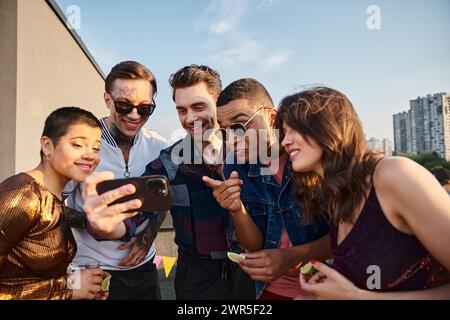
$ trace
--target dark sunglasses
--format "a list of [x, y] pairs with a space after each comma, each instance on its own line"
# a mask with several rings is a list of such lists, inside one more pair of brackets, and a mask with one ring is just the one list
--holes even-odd
[[247, 129], [248, 124], [253, 120], [260, 110], [267, 109], [273, 109], [269, 107], [260, 107], [260, 108], [256, 110], [252, 117], [244, 123], [234, 123], [228, 128], [222, 128], [219, 130], [223, 133], [221, 134], [226, 134], [226, 131], [231, 130], [235, 135], [240, 136], [244, 136]]
[[131, 113], [134, 108], [136, 108], [139, 115], [142, 116], [150, 116], [154, 111], [156, 107], [154, 100], [152, 100], [152, 103], [148, 104], [141, 104], [137, 106], [134, 105], [128, 102], [123, 101], [119, 101], [113, 100], [116, 112], [125, 115]]

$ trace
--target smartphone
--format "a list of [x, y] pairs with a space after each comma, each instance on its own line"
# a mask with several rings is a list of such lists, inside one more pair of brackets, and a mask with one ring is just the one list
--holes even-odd
[[[140, 199], [142, 202], [142, 206], [137, 210], [142, 212], [165, 211], [171, 209], [171, 200], [168, 181], [165, 176], [157, 175], [152, 175], [146, 176], [132, 178], [111, 180], [104, 181], [98, 184], [96, 189], [98, 194], [102, 194], [106, 192], [128, 184], [133, 184], [136, 188], [136, 193], [122, 197], [110, 204], [111, 205], [128, 201], [134, 199]], [[132, 210], [127, 212], [134, 211]]]

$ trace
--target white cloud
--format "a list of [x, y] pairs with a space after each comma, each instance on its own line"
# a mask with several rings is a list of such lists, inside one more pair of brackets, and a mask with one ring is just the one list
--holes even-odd
[[239, 68], [243, 66], [247, 68], [253, 68], [264, 71], [280, 65], [287, 61], [292, 55], [293, 51], [282, 48], [277, 51], [272, 49], [273, 44], [269, 44], [264, 40], [255, 39], [255, 36], [250, 36], [249, 31], [245, 29], [245, 24], [250, 12], [254, 12], [254, 9], [268, 9], [278, 4], [280, 0], [213, 0], [207, 7], [198, 21], [196, 25], [198, 29], [208, 30], [212, 34], [201, 46], [200, 51], [202, 51], [201, 55], [209, 60], [216, 66], [222, 68]]
[[210, 55], [209, 58], [215, 65], [219, 65], [225, 68], [238, 68], [245, 66], [246, 68], [251, 67], [262, 71], [266, 71], [273, 68], [281, 65], [287, 61], [293, 56], [294, 52], [288, 49], [280, 49], [277, 51], [273, 50], [268, 43], [251, 39], [247, 39], [243, 37], [239, 37], [235, 35], [232, 41], [220, 50], [218, 50]]
[[270, 69], [272, 68], [280, 65], [287, 61], [293, 55], [293, 51], [285, 49], [274, 53], [269, 55], [261, 61], [260, 66], [264, 69]]
[[267, 10], [271, 8], [276, 5], [278, 5], [280, 1], [278, 0], [259, 0], [259, 2], [257, 8], [263, 10]]
[[248, 8], [249, 0], [213, 0], [207, 8], [206, 8], [204, 16], [208, 18], [212, 16], [212, 21], [208, 21], [209, 27], [209, 31], [215, 34], [223, 34], [235, 30], [241, 21], [241, 19], [245, 14]]
[[230, 46], [216, 53], [214, 53], [209, 57], [216, 63], [220, 63], [228, 67], [235, 66], [239, 64], [245, 64], [252, 63], [260, 58], [262, 54], [263, 45], [259, 42], [254, 40], [241, 40], [233, 46]]

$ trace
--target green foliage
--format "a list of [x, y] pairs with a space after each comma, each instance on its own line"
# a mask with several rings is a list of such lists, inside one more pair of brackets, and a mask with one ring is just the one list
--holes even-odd
[[441, 158], [437, 152], [433, 151], [434, 152], [429, 152], [414, 154], [400, 154], [400, 156], [408, 157], [409, 158], [418, 163], [426, 168], [431, 171], [431, 170], [439, 168], [445, 168], [450, 170], [450, 162], [445, 161], [445, 159]]

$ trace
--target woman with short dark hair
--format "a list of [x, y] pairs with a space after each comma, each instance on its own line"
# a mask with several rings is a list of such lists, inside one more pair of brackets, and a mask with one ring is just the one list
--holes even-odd
[[63, 189], [69, 180], [83, 181], [96, 167], [99, 161], [99, 154], [101, 131], [100, 123], [92, 113], [75, 107], [65, 107], [52, 112], [46, 120], [41, 140], [41, 161], [35, 169], [9, 177], [0, 184], [0, 299], [105, 299], [108, 294], [101, 293], [101, 282], [108, 274], [99, 268], [82, 270], [79, 279], [71, 287], [67, 269], [76, 251], [76, 245], [64, 214]]

